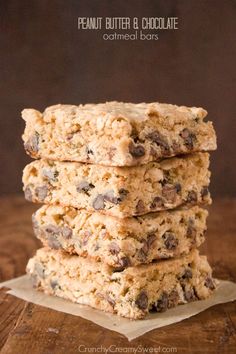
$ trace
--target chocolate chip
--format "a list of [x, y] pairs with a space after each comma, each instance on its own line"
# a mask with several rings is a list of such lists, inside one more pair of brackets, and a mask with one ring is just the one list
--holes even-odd
[[139, 200], [136, 206], [136, 214], [141, 214], [145, 212], [146, 210], [144, 202], [141, 200]]
[[184, 139], [188, 138], [188, 137], [190, 133], [190, 131], [186, 128], [185, 128], [178, 134]]
[[169, 202], [174, 203], [176, 199], [177, 194], [177, 190], [175, 185], [167, 184], [163, 186], [162, 190], [162, 194], [165, 199]]
[[48, 187], [45, 185], [41, 186], [40, 186], [35, 189], [35, 194], [39, 201], [39, 202], [43, 202], [47, 196], [48, 192]]
[[86, 150], [87, 155], [93, 155], [94, 153], [92, 149], [87, 147]]
[[107, 293], [105, 297], [109, 304], [113, 307], [114, 307], [116, 302], [115, 303], [115, 299], [114, 301]]
[[104, 201], [107, 201], [113, 204], [119, 204], [125, 199], [129, 192], [123, 188], [119, 190], [119, 196], [115, 196], [113, 189], [108, 191], [103, 195]]
[[167, 310], [168, 306], [168, 294], [165, 292], [163, 292], [163, 293], [157, 302], [154, 306], [156, 311], [159, 312], [163, 312]]
[[32, 193], [32, 192], [29, 186], [26, 186], [25, 190], [24, 191], [25, 199], [29, 201], [32, 201], [32, 196], [33, 198]]
[[204, 186], [201, 190], [201, 195], [202, 199], [206, 199], [204, 198], [209, 195], [209, 190], [207, 186]]
[[116, 255], [119, 254], [120, 250], [120, 248], [118, 244], [114, 242], [111, 242], [109, 245], [109, 251], [112, 255]]
[[184, 129], [180, 132], [180, 136], [183, 138], [185, 146], [190, 150], [192, 150], [194, 146], [194, 144], [196, 141], [196, 135], [190, 131], [186, 128]]
[[137, 257], [140, 262], [145, 262], [147, 257], [147, 252], [146, 254], [142, 248], [140, 249], [139, 249], [137, 253]]
[[146, 256], [147, 254], [149, 249], [148, 242], [147, 241], [143, 239], [142, 242], [143, 243], [142, 250], [143, 251]]
[[142, 310], [146, 310], [148, 307], [148, 297], [145, 291], [143, 289], [138, 296], [135, 302], [135, 303], [138, 308]]
[[131, 136], [134, 142], [136, 143], [140, 141], [138, 134], [138, 131], [136, 127], [134, 125], [132, 128]]
[[60, 234], [60, 228], [54, 225], [48, 225], [45, 227], [45, 231], [47, 235], [47, 240], [48, 246], [52, 248], [53, 249], [57, 250], [61, 248], [61, 244], [59, 240], [57, 238]]
[[132, 138], [135, 144], [142, 142], [141, 141], [141, 140], [137, 134], [136, 136], [132, 136]]
[[156, 240], [156, 234], [155, 233], [151, 233], [148, 235], [147, 242], [149, 249]]
[[165, 232], [163, 236], [161, 237], [163, 237], [165, 241], [164, 240], [165, 247], [169, 250], [175, 250], [178, 245], [178, 239], [176, 239], [175, 235], [173, 233], [166, 231], [168, 232]]
[[51, 234], [53, 235], [48, 236], [47, 241], [48, 246], [53, 249], [57, 250], [61, 248], [61, 244], [57, 238], [55, 234]]
[[73, 233], [72, 229], [66, 226], [64, 227], [62, 227], [61, 230], [62, 235], [65, 239], [69, 239], [71, 238]]
[[140, 248], [137, 254], [138, 259], [143, 262], [146, 260], [149, 249], [149, 247], [148, 240], [142, 239], [142, 248]]
[[89, 191], [94, 188], [96, 187], [93, 184], [86, 181], [81, 181], [77, 187], [76, 188], [77, 192], [81, 192], [80, 193], [82, 192], [86, 194], [87, 195], [89, 195]]
[[176, 183], [175, 186], [176, 192], [179, 193], [182, 189], [182, 188], [180, 183]]
[[211, 290], [214, 290], [215, 288], [215, 286], [213, 280], [210, 276], [208, 276], [205, 281], [204, 285]]
[[199, 298], [196, 295], [195, 291], [193, 290], [195, 289], [191, 289], [189, 290], [185, 290], [184, 293], [184, 297], [187, 302], [191, 302], [196, 300]]
[[170, 147], [166, 140], [165, 139], [159, 132], [155, 131], [154, 131], [150, 133], [145, 137], [153, 142], [158, 146], [160, 147], [163, 154], [163, 155], [167, 156], [170, 155]]
[[115, 301], [110, 295], [108, 291], [106, 293], [102, 293], [98, 292], [96, 293], [97, 297], [98, 297], [104, 300], [105, 299], [113, 308], [115, 305]]
[[195, 227], [194, 226], [194, 222], [192, 218], [190, 218], [188, 222], [188, 226], [187, 228], [186, 235], [187, 237], [192, 239], [194, 240], [196, 239], [197, 231]]
[[118, 190], [119, 194], [119, 198], [118, 196], [120, 202], [121, 202], [126, 198], [129, 193], [129, 191], [123, 188], [122, 188]]
[[105, 208], [104, 197], [102, 194], [98, 194], [96, 198], [93, 201], [93, 208], [96, 210], [101, 210]]
[[50, 285], [53, 290], [57, 287], [58, 287], [58, 281], [56, 280], [51, 280], [50, 283]]
[[137, 158], [141, 157], [145, 155], [145, 150], [143, 146], [141, 145], [134, 145], [132, 141], [129, 145], [129, 151], [132, 156], [136, 158]]
[[114, 270], [118, 271], [122, 271], [126, 268], [130, 266], [131, 264], [129, 257], [125, 257], [127, 256], [120, 258], [118, 261], [118, 267]]
[[45, 231], [47, 234], [58, 235], [59, 233], [59, 227], [56, 226], [51, 224], [49, 224], [45, 227]]
[[139, 136], [138, 132], [135, 127], [132, 129], [131, 135], [131, 139], [132, 138], [134, 143], [136, 144], [144, 141], [139, 137]]
[[192, 278], [193, 274], [192, 275], [192, 270], [190, 269], [186, 269], [183, 274], [182, 277], [182, 279], [187, 279], [187, 280]]
[[107, 201], [113, 204], [119, 204], [119, 198], [114, 195], [114, 191], [112, 190], [110, 190], [106, 192], [103, 197], [105, 201]]
[[121, 266], [125, 268], [131, 265], [130, 259], [127, 257], [122, 257], [120, 260], [120, 262]]
[[177, 305], [179, 301], [179, 295], [177, 291], [175, 290], [171, 291], [171, 292], [168, 297], [168, 308], [171, 308]]
[[[45, 228], [45, 232], [51, 236], [51, 234], [54, 238], [60, 236], [65, 237], [63, 238], [68, 239], [72, 237], [72, 230], [68, 227], [67, 226], [63, 227], [57, 227], [59, 226], [48, 224]], [[52, 238], [51, 240], [53, 242], [54, 242]]]
[[150, 208], [155, 210], [160, 208], [164, 206], [164, 204], [163, 199], [159, 197], [155, 197], [152, 202], [150, 206]]
[[42, 174], [45, 177], [50, 181], [56, 182], [57, 180], [57, 178], [59, 174], [59, 172], [54, 170], [48, 169], [43, 169]]
[[31, 136], [25, 144], [24, 143], [25, 150], [29, 152], [29, 153], [36, 154], [38, 152], [39, 148], [39, 136], [40, 136], [38, 132], [35, 132], [35, 134]]
[[168, 185], [168, 178], [166, 175], [160, 182], [160, 183], [162, 186], [162, 187], [166, 185], [167, 183]]
[[187, 200], [186, 199], [187, 203], [195, 204], [196, 203], [198, 198], [197, 197], [197, 193], [194, 191], [190, 191], [189, 193], [188, 191]]

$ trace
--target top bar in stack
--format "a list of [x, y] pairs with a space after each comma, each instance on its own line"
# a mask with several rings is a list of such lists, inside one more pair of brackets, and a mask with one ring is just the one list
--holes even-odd
[[126, 166], [139, 165], [169, 157], [192, 152], [209, 151], [216, 149], [216, 138], [214, 129], [211, 122], [204, 122], [203, 120], [207, 113], [204, 109], [194, 107], [190, 108], [168, 104], [154, 103], [141, 103], [137, 104], [116, 102], [109, 102], [104, 104], [68, 105], [57, 105], [49, 107], [42, 113], [34, 109], [25, 109], [22, 114], [23, 118], [26, 122], [26, 127], [23, 138], [26, 151], [34, 158], [44, 158], [52, 160], [83, 162], [112, 166]]

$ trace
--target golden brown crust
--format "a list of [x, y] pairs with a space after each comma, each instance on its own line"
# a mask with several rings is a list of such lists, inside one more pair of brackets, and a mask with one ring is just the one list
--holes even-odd
[[216, 146], [216, 136], [211, 122], [205, 123], [203, 120], [207, 113], [204, 109], [195, 107], [189, 108], [188, 107], [157, 103], [143, 103], [137, 104], [117, 102], [109, 102], [104, 104], [90, 104], [77, 106], [69, 105], [58, 105], [47, 108], [43, 113], [33, 109], [25, 109], [22, 113], [23, 118], [26, 122], [26, 127], [23, 137], [26, 151], [34, 158], [45, 158], [54, 160], [86, 162], [110, 166], [128, 166], [144, 164], [153, 161], [157, 161], [164, 158], [192, 152], [214, 150]]

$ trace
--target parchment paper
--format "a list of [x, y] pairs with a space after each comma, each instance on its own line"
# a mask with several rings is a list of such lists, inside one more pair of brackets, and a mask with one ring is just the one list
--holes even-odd
[[148, 331], [178, 322], [195, 315], [214, 305], [228, 302], [236, 300], [236, 284], [232, 282], [220, 280], [217, 288], [209, 299], [178, 306], [165, 312], [152, 314], [148, 315], [146, 319], [134, 321], [93, 309], [87, 306], [77, 304], [55, 297], [46, 295], [33, 289], [28, 276], [23, 276], [1, 283], [0, 284], [0, 288], [4, 287], [11, 288], [6, 292], [8, 293], [29, 302], [66, 313], [82, 317], [108, 329], [118, 332], [127, 337], [129, 341], [142, 335]]

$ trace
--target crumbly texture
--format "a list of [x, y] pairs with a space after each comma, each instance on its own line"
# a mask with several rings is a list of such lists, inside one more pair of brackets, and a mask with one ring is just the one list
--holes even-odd
[[79, 209], [95, 210], [118, 217], [127, 217], [135, 215], [141, 215], [151, 212], [173, 208], [185, 204], [210, 203], [210, 198], [208, 190], [210, 173], [208, 169], [209, 165], [209, 153], [196, 153], [182, 157], [167, 159], [160, 162], [153, 162], [146, 165], [131, 167], [110, 167], [72, 162], [63, 162], [43, 160], [34, 161], [25, 167], [23, 177], [25, 195], [27, 200], [49, 204], [57, 203], [64, 206], [72, 206]]
[[204, 240], [204, 236], [206, 229], [206, 219], [208, 212], [196, 206], [188, 209], [152, 213], [141, 216], [122, 219], [110, 216], [105, 216], [98, 212], [91, 213], [84, 210], [78, 210], [72, 207], [52, 206], [45, 205], [34, 214], [32, 218], [35, 235], [41, 240], [44, 245], [57, 250], [62, 249], [69, 253], [74, 253], [84, 257], [90, 257], [119, 269], [123, 269], [130, 266], [135, 266], [144, 263], [149, 263], [157, 259], [163, 259], [181, 256], [189, 253], [192, 248], [200, 246]]
[[192, 251], [189, 255], [178, 259], [164, 261], [136, 267], [129, 267], [122, 271], [116, 271], [112, 268], [102, 263], [76, 256], [71, 256], [65, 253], [44, 248], [37, 251], [36, 257], [29, 260], [27, 267], [27, 271], [32, 277], [35, 287], [43, 291], [47, 294], [55, 295], [81, 304], [85, 304], [101, 310], [108, 311], [126, 317], [133, 319], [144, 318], [149, 311], [154, 311], [161, 312], [176, 305], [192, 301], [209, 297], [215, 286], [210, 267], [205, 257], [199, 255], [197, 250]]
[[23, 136], [26, 152], [35, 158], [45, 158], [53, 160], [85, 162], [113, 166], [129, 166], [147, 163], [151, 161], [157, 161], [164, 158], [192, 152], [216, 150], [216, 137], [212, 122], [203, 122], [207, 112], [202, 108], [178, 106], [169, 104], [153, 103], [142, 103], [138, 104], [117, 102], [110, 102], [102, 104], [89, 104], [77, 106], [73, 105], [57, 105], [49, 107], [42, 113], [34, 109], [24, 109], [21, 115], [27, 124]]

